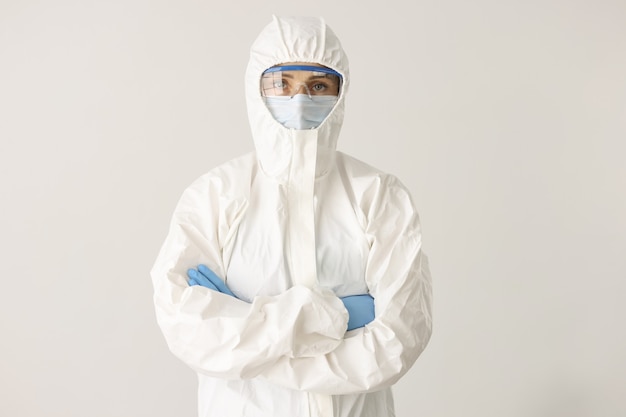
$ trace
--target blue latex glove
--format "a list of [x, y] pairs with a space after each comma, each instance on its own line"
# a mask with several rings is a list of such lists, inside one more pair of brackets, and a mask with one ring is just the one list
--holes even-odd
[[198, 285], [203, 286], [215, 291], [217, 291], [231, 296], [237, 298], [233, 292], [226, 286], [225, 282], [206, 266], [201, 264], [195, 269], [190, 269], [186, 272], [189, 279], [189, 286]]
[[347, 331], [362, 327], [374, 320], [375, 318], [374, 298], [367, 294], [360, 295], [356, 295], [340, 298], [349, 313], [349, 318]]

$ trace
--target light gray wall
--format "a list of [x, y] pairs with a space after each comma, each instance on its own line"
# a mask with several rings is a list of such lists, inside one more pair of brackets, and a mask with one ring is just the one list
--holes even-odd
[[272, 15], [323, 15], [339, 35], [350, 58], [353, 77], [340, 149], [400, 177], [412, 191], [423, 220], [425, 247], [431, 259], [435, 293], [435, 330], [430, 346], [395, 391], [399, 417], [616, 417], [626, 415], [622, 392], [626, 375], [626, 336], [624, 332], [626, 280], [626, 4], [623, 0], [575, 1], [387, 1], [379, 3], [321, 0], [308, 4], [277, 0], [232, 2], [120, 0], [108, 1], [0, 1], [0, 249], [3, 271], [0, 299], [0, 416], [98, 417], [195, 416], [195, 375], [169, 353], [154, 320], [148, 272], [164, 237], [172, 210], [183, 188], [211, 167], [252, 149], [243, 100], [243, 76], [250, 43]]

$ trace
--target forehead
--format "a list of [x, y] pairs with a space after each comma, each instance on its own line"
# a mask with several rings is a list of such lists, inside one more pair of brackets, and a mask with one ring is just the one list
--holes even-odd
[[271, 67], [264, 71], [263, 78], [283, 77], [301, 79], [325, 78], [332, 79], [340, 79], [341, 77], [337, 72], [327, 67], [318, 64], [314, 65], [310, 65], [309, 63], [286, 63]]
[[283, 71], [279, 70], [280, 71], [276, 71], [263, 74], [262, 79], [266, 80], [270, 80], [279, 78], [291, 80], [298, 80], [303, 81], [312, 80], [310, 81], [323, 79], [328, 80], [335, 82], [339, 82], [339, 78], [335, 75], [315, 71], [297, 70], [287, 70]]

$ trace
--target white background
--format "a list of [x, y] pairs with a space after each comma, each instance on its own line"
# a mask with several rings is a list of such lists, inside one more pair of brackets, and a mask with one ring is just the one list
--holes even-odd
[[195, 374], [170, 354], [155, 322], [149, 271], [166, 233], [170, 216], [183, 188], [208, 169], [252, 149], [244, 103], [243, 78], [250, 44], [272, 15], [322, 15], [341, 39], [351, 61], [352, 83], [339, 149], [397, 176], [410, 188], [423, 220], [425, 247], [431, 260], [435, 294], [435, 331], [429, 347], [395, 390], [398, 417], [624, 417], [626, 376], [626, 143], [626, 3], [622, 0], [497, 0], [384, 1], [378, 2], [319, 0], [313, 2], [267, 1], [34, 1], [0, 0], [0, 252], [2, 269], [0, 299], [0, 416], [135, 417], [195, 416]]

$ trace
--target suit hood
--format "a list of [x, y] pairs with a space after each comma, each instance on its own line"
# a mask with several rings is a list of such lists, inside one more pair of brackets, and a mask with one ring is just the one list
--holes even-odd
[[[343, 123], [345, 98], [349, 83], [348, 60], [338, 38], [326, 24], [323, 18], [311, 17], [281, 17], [273, 16], [272, 22], [264, 28], [252, 45], [245, 77], [246, 100], [249, 120], [257, 156], [262, 170], [269, 176], [280, 177], [287, 174], [294, 159], [294, 152], [303, 152], [298, 149], [304, 143], [314, 141], [315, 152], [312, 156], [310, 152], [306, 154], [315, 158], [315, 176], [322, 175], [328, 170], [334, 160], [338, 137]], [[289, 62], [301, 62], [321, 64], [338, 72], [343, 78], [339, 99], [328, 117], [317, 128], [308, 130], [296, 130], [287, 128], [275, 120], [267, 108], [260, 91], [260, 82], [263, 72], [270, 67]]]

